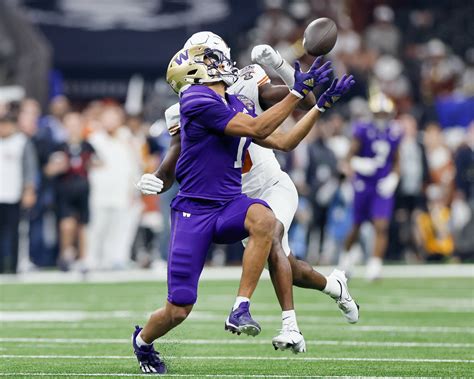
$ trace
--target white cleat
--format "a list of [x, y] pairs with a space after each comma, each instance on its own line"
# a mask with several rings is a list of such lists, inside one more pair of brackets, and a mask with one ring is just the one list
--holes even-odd
[[334, 298], [341, 312], [349, 323], [353, 324], [358, 322], [359, 316], [359, 306], [353, 299], [348, 291], [347, 280], [345, 273], [340, 270], [336, 269], [329, 275], [334, 277], [339, 283], [341, 287], [341, 294], [338, 298]]
[[282, 329], [279, 335], [275, 336], [272, 340], [273, 347], [277, 350], [284, 350], [291, 349], [294, 354], [302, 353], [306, 353], [306, 346], [305, 341], [303, 335], [299, 331], [295, 330], [286, 329]]
[[373, 281], [379, 279], [380, 279], [382, 270], [382, 259], [378, 257], [371, 257], [367, 263], [366, 272], [366, 279], [369, 281]]

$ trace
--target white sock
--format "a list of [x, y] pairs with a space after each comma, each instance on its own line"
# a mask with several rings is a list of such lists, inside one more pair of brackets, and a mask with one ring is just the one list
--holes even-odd
[[140, 332], [136, 338], [136, 343], [138, 347], [146, 346], [150, 346], [151, 344], [146, 343], [142, 338]]
[[233, 307], [232, 309], [233, 311], [237, 309], [241, 303], [246, 302], [250, 302], [250, 299], [246, 297], [241, 296], [237, 296]]
[[299, 331], [298, 324], [297, 326], [296, 314], [294, 310], [288, 310], [286, 311], [282, 311], [282, 329], [287, 329]]
[[383, 262], [382, 258], [375, 256], [373, 256], [369, 258], [368, 263], [368, 264], [372, 263], [371, 264], [381, 265], [380, 266], [384, 263]]
[[341, 295], [341, 286], [338, 280], [334, 277], [330, 275], [326, 277], [327, 283], [325, 287], [322, 291], [323, 293], [327, 294], [333, 298], [339, 298]]

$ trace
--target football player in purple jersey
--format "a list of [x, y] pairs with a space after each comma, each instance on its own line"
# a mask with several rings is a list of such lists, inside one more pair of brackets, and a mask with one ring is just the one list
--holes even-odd
[[399, 181], [399, 169], [398, 148], [402, 136], [400, 127], [397, 122], [393, 120], [394, 103], [387, 97], [381, 93], [372, 97], [369, 102], [370, 109], [373, 114], [373, 120], [369, 122], [360, 122], [355, 124], [353, 128], [353, 139], [348, 158], [349, 164], [355, 174], [353, 179], [354, 197], [354, 224], [345, 242], [345, 249], [340, 258], [339, 267], [348, 273], [352, 270], [353, 262], [353, 257], [350, 253], [351, 248], [358, 238], [361, 225], [368, 220], [373, 224], [375, 231], [375, 240], [373, 254], [368, 260], [366, 276], [369, 281], [380, 278], [383, 258], [388, 244], [388, 230], [393, 211], [394, 201], [394, 194]]
[[[272, 150], [291, 151], [309, 133], [322, 112], [332, 107], [342, 95], [346, 93], [354, 83], [352, 76], [344, 75], [340, 80], [335, 79], [330, 87], [316, 100], [310, 92], [297, 106], [301, 109], [310, 109], [302, 119], [287, 132], [276, 131], [264, 140], [254, 139], [246, 152], [242, 169], [242, 192], [251, 198], [262, 199], [270, 206], [277, 220], [268, 262], [268, 268], [282, 311], [282, 327], [272, 340], [272, 344], [276, 349], [289, 350], [296, 354], [306, 351], [305, 341], [299, 329], [293, 300], [292, 285], [321, 291], [334, 299], [345, 319], [350, 323], [357, 322], [359, 313], [358, 306], [350, 295], [344, 273], [336, 269], [329, 276], [322, 275], [306, 262], [297, 259], [292, 255], [288, 240], [288, 231], [295, 212], [298, 199], [297, 190], [290, 178], [281, 168]], [[274, 49], [267, 45], [254, 46], [251, 59], [257, 63], [238, 69], [235, 82], [226, 89], [230, 94], [244, 95], [243, 101], [253, 103], [257, 116], [272, 105], [282, 100], [293, 86], [295, 70]], [[175, 168], [180, 152], [180, 106], [178, 102], [166, 110], [165, 115], [168, 130], [172, 137], [169, 150], [156, 173], [145, 173], [136, 186], [145, 194], [155, 194], [165, 192], [175, 180]], [[223, 39], [212, 32], [202, 31], [194, 34], [186, 41], [184, 48], [202, 44], [223, 52], [226, 58], [231, 61], [230, 49]], [[286, 85], [274, 85], [259, 64], [274, 68]], [[331, 70], [329, 61], [318, 69], [327, 75]], [[327, 79], [322, 75], [319, 85]]]
[[[246, 150], [252, 138], [265, 139], [285, 120], [298, 104], [318, 83], [323, 70], [318, 70], [319, 60], [306, 73], [296, 69], [294, 87], [283, 100], [257, 117], [254, 112], [254, 104], [236, 95], [226, 94], [226, 88], [235, 78], [233, 65], [221, 51], [198, 45], [179, 51], [171, 60], [167, 73], [167, 81], [180, 96], [181, 152], [176, 165], [176, 177], [180, 185], [180, 191], [171, 204], [171, 234], [168, 264], [168, 298], [164, 307], [154, 312], [142, 330], [137, 326], [132, 338], [133, 347], [142, 371], [146, 373], [166, 373], [166, 367], [153, 346], [153, 341], [162, 336], [185, 320], [196, 302], [198, 281], [204, 265], [207, 252], [212, 243], [233, 243], [250, 236], [244, 253], [241, 279], [237, 298], [224, 326], [231, 331], [255, 336], [260, 333], [260, 325], [252, 319], [249, 309], [250, 301], [270, 252], [276, 218], [263, 200], [247, 198], [241, 191], [241, 171]], [[155, 177], [157, 183], [162, 181]]]

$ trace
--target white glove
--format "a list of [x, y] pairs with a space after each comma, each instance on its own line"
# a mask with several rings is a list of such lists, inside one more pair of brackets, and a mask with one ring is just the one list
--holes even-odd
[[158, 178], [153, 174], [148, 173], [143, 175], [142, 176], [140, 180], [136, 185], [137, 189], [139, 189], [143, 194], [147, 195], [151, 195], [159, 193], [162, 191], [164, 185], [162, 180]]
[[275, 69], [282, 65], [283, 61], [282, 56], [269, 45], [257, 45], [252, 49], [251, 54], [251, 58], [252, 62], [257, 63], [260, 65], [267, 66], [271, 67]]
[[377, 193], [383, 197], [387, 198], [393, 195], [398, 185], [399, 181], [399, 176], [396, 172], [392, 172], [377, 182]]
[[370, 176], [374, 175], [378, 168], [379, 167], [375, 159], [369, 158], [357, 157], [359, 156], [354, 156], [350, 161], [350, 165], [353, 170], [357, 173], [361, 175], [368, 176]]

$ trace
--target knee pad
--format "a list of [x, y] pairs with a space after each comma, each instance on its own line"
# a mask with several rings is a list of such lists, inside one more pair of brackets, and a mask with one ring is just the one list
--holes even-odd
[[190, 305], [195, 304], [197, 299], [197, 290], [189, 287], [177, 287], [169, 291], [168, 297], [168, 301], [173, 304], [181, 306]]
[[195, 272], [193, 265], [192, 254], [190, 251], [182, 250], [174, 250], [169, 263], [168, 294], [168, 301], [177, 305], [186, 305], [195, 304], [197, 297], [197, 280], [199, 276], [199, 272]]

